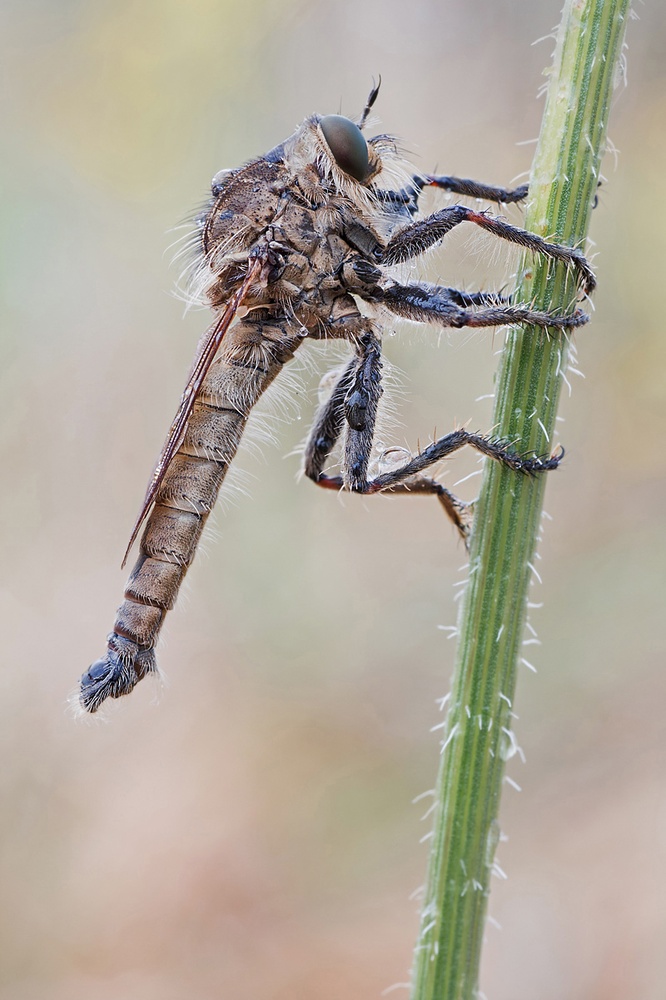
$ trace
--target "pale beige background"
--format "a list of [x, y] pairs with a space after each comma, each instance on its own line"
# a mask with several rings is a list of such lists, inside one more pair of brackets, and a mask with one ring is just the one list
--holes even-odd
[[[66, 697], [89, 662], [101, 654], [125, 580], [118, 564], [157, 451], [173, 414], [205, 313], [181, 314], [167, 232], [204, 201], [212, 173], [272, 147], [310, 111], [358, 113], [374, 76], [381, 72], [380, 128], [399, 134], [418, 166], [506, 184], [528, 168], [543, 105], [535, 99], [553, 43], [531, 44], [558, 22], [559, 3], [498, 0], [298, 2], [4, 0], [1, 10], [3, 229], [1, 558], [2, 686], [1, 999], [6, 1000], [367, 1000], [407, 978], [418, 915], [409, 895], [424, 878], [427, 826], [410, 800], [432, 785], [438, 757], [436, 699], [448, 689], [454, 646], [437, 627], [455, 621], [454, 585], [465, 556], [434, 500], [339, 500], [297, 480], [298, 458], [287, 457], [304, 436], [327, 357], [314, 351], [318, 371], [305, 372], [289, 422], [275, 424], [278, 445], [241, 457], [249, 494], [222, 511], [165, 630], [158, 657], [169, 681], [158, 703], [149, 684], [109, 710], [104, 724], [76, 724], [66, 712]], [[594, 324], [577, 336], [581, 378], [562, 406], [566, 465], [549, 480], [540, 587], [532, 620], [544, 645], [528, 649], [539, 673], [520, 676], [517, 731], [528, 761], [508, 766], [523, 794], [506, 787], [499, 861], [509, 880], [494, 885], [490, 909], [503, 930], [489, 926], [482, 985], [490, 1000], [661, 1000], [666, 976], [664, 676], [664, 289], [666, 108], [663, 5], [649, 3], [629, 27], [629, 86], [618, 90], [610, 131], [620, 157], [609, 156], [593, 227], [599, 283]], [[493, 373], [502, 336], [403, 329], [385, 348], [404, 374], [394, 442], [411, 446], [462, 421], [488, 428]], [[430, 278], [472, 287], [504, 283], [515, 259], [462, 232], [430, 262]], [[462, 457], [444, 472], [447, 485], [477, 467]]]

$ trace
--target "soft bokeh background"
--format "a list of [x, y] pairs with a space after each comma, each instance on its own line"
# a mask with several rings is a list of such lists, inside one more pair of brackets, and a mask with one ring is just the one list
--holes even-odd
[[[427, 823], [411, 800], [432, 785], [438, 760], [436, 699], [448, 689], [454, 649], [439, 626], [455, 621], [454, 586], [465, 555], [434, 500], [339, 499], [296, 480], [299, 462], [291, 453], [304, 436], [327, 352], [314, 349], [317, 372], [304, 370], [289, 422], [275, 423], [278, 445], [240, 458], [249, 492], [218, 515], [158, 651], [168, 683], [159, 699], [148, 682], [106, 712], [107, 723], [77, 724], [65, 707], [76, 678], [101, 651], [126, 579], [118, 564], [151, 467], [172, 416], [206, 313], [184, 311], [175, 297], [169, 230], [204, 200], [212, 173], [273, 147], [310, 111], [358, 113], [375, 75], [384, 77], [377, 113], [420, 166], [506, 184], [528, 170], [543, 104], [535, 99], [553, 43], [531, 44], [558, 23], [559, 3], [498, 0], [345, 0], [341, 2], [192, 0], [3, 0], [1, 11], [3, 225], [1, 583], [1, 1000], [368, 999], [407, 979], [418, 914], [412, 892], [424, 879]], [[580, 378], [562, 405], [566, 466], [549, 480], [541, 585], [531, 620], [543, 643], [527, 652], [539, 671], [520, 676], [517, 731], [528, 762], [513, 758], [508, 773], [524, 790], [505, 789], [499, 862], [509, 878], [493, 887], [484, 968], [481, 986], [492, 1000], [658, 1000], [666, 977], [666, 827], [664, 719], [664, 422], [666, 350], [663, 327], [666, 119], [666, 8], [650, 3], [629, 27], [629, 86], [618, 90], [609, 134], [621, 155], [609, 155], [592, 231], [600, 283], [594, 325], [578, 335]], [[393, 442], [411, 447], [461, 420], [489, 427], [492, 378], [501, 336], [413, 330], [387, 341], [387, 354], [403, 375]], [[503, 284], [515, 259], [464, 233], [431, 260], [430, 277], [471, 287]], [[463, 455], [443, 472], [449, 486], [477, 466]]]

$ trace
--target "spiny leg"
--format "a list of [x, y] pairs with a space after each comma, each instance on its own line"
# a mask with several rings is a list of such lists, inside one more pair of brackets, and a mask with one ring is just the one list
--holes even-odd
[[476, 198], [501, 204], [517, 203], [525, 199], [528, 193], [528, 185], [524, 184], [514, 189], [508, 189], [484, 184], [471, 179], [440, 175], [424, 175], [413, 179], [419, 190], [427, 186], [437, 187], [459, 195]]
[[453, 431], [434, 442], [397, 469], [381, 474], [366, 484], [362, 492], [369, 493], [379, 492], [402, 483], [411, 476], [419, 474], [432, 465], [466, 446], [470, 446], [485, 456], [499, 462], [509, 469], [531, 475], [553, 470], [560, 464], [565, 451], [561, 448], [556, 454], [548, 456], [526, 456], [515, 453], [507, 442], [490, 438], [461, 428]]
[[344, 406], [345, 399], [350, 388], [359, 363], [358, 357], [354, 356], [339, 377], [329, 397], [322, 405], [317, 413], [306, 443], [304, 455], [304, 473], [316, 483], [320, 483], [325, 465], [343, 430], [345, 421]]
[[[329, 398], [320, 409], [306, 444], [304, 468], [305, 474], [320, 486], [333, 489], [347, 488], [353, 490], [355, 481], [365, 482], [371, 451], [378, 403], [382, 393], [381, 380], [381, 347], [378, 339], [369, 331], [356, 340], [356, 356], [350, 361], [337, 381]], [[345, 477], [331, 477], [323, 474], [325, 463], [346, 425], [344, 463]]]
[[[413, 178], [415, 186], [419, 193], [425, 187], [431, 186], [440, 188], [459, 195], [504, 204], [513, 204], [524, 200], [529, 192], [529, 184], [524, 184], [512, 189], [508, 189], [484, 184], [471, 179], [440, 175], [426, 175], [417, 175]], [[598, 195], [595, 195], [593, 206], [595, 208], [598, 201]], [[602, 181], [598, 181], [597, 187], [601, 186]]]
[[[427, 302], [435, 296], [445, 307], [485, 307], [513, 306], [512, 296], [506, 296], [496, 291], [483, 291], [471, 292], [451, 287], [431, 285], [427, 283], [403, 285], [388, 281], [384, 278], [381, 270], [370, 263], [359, 254], [354, 254], [349, 256], [343, 267], [343, 280], [350, 291], [368, 301], [389, 304], [390, 298], [408, 297], [409, 292], [413, 294], [415, 306]], [[571, 325], [571, 320], [568, 316], [564, 325]], [[540, 313], [544, 317], [550, 314]], [[581, 325], [578, 321], [572, 325]]]
[[467, 546], [472, 520], [473, 503], [464, 502], [436, 480], [421, 474], [413, 474], [404, 481], [399, 482], [380, 491], [384, 495], [390, 496], [403, 495], [435, 495]]
[[446, 287], [442, 289], [446, 296], [457, 305], [465, 307], [484, 306], [508, 306], [512, 304], [512, 300], [511, 296], [504, 296], [500, 293], [492, 291], [488, 292], [483, 291], [473, 292], [469, 292], [450, 287]]
[[344, 414], [347, 425], [345, 437], [342, 467], [342, 477], [345, 488], [357, 493], [359, 485], [365, 483], [372, 449], [378, 405], [383, 391], [381, 383], [381, 346], [379, 341], [373, 334], [367, 333], [361, 339], [358, 346], [359, 352], [358, 365], [344, 403]]
[[[347, 287], [355, 294], [369, 302], [382, 303], [399, 315], [425, 322], [437, 322], [441, 325], [450, 326], [479, 325], [499, 325], [522, 322], [529, 322], [546, 327], [577, 327], [588, 321], [588, 316], [579, 309], [572, 315], [560, 316], [531, 310], [523, 306], [514, 306], [511, 296], [505, 296], [495, 291], [470, 292], [450, 287], [432, 285], [427, 283], [402, 285], [385, 280], [380, 269], [371, 264], [359, 254], [351, 254], [345, 263], [343, 270], [343, 279]], [[482, 324], [468, 323], [465, 308], [486, 307], [493, 310], [502, 310], [500, 319], [489, 320]]]
[[436, 441], [398, 468], [374, 477], [358, 492], [369, 493], [435, 493], [447, 514], [456, 526], [467, 548], [471, 524], [472, 504], [466, 504], [434, 480], [422, 475], [423, 470], [468, 445], [490, 458], [515, 471], [530, 475], [550, 471], [558, 467], [564, 455], [564, 449], [553, 455], [544, 457], [517, 455], [507, 443], [460, 429], [448, 434]]
[[408, 225], [389, 240], [381, 256], [377, 254], [378, 262], [390, 265], [400, 263], [419, 255], [442, 239], [455, 227], [463, 222], [471, 222], [501, 238], [513, 243], [551, 260], [558, 261], [574, 266], [581, 276], [584, 293], [591, 294], [596, 284], [596, 279], [588, 262], [580, 250], [548, 242], [537, 235], [509, 224], [492, 216], [474, 211], [462, 205], [453, 205], [432, 214], [421, 220]]
[[[416, 321], [431, 323], [446, 327], [488, 327], [519, 324], [528, 324], [545, 328], [570, 329], [580, 327], [589, 321], [589, 316], [578, 308], [570, 315], [556, 315], [533, 310], [527, 306], [511, 304], [510, 300], [488, 293], [481, 292], [468, 294], [457, 290], [424, 283], [404, 285], [392, 283], [383, 287], [375, 286], [367, 294], [372, 301], [380, 302], [397, 315]], [[471, 311], [465, 306], [488, 305], [478, 311]]]
[[418, 200], [424, 188], [435, 187], [464, 196], [504, 204], [518, 203], [528, 196], [528, 184], [523, 184], [513, 190], [484, 184], [471, 179], [440, 175], [417, 174], [413, 176], [411, 186], [398, 190], [390, 190], [378, 189], [377, 196], [383, 201], [397, 206], [404, 206], [412, 216], [418, 209]]

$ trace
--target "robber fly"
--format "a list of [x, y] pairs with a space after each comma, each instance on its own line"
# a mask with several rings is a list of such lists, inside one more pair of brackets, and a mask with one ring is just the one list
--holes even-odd
[[[569, 330], [589, 321], [580, 308], [564, 316], [540, 312], [493, 292], [467, 292], [432, 284], [394, 281], [391, 267], [420, 256], [462, 222], [468, 222], [544, 258], [573, 266], [584, 294], [592, 292], [596, 278], [580, 250], [552, 243], [483, 212], [456, 203], [419, 219], [419, 197], [426, 186], [496, 203], [520, 202], [527, 196], [527, 185], [509, 190], [458, 178], [407, 172], [393, 138], [382, 134], [366, 140], [362, 132], [379, 90], [376, 86], [358, 122], [339, 115], [311, 115], [280, 146], [236, 169], [220, 171], [212, 181], [212, 198], [199, 223], [195, 280], [216, 319], [200, 342], [186, 386], [130, 538], [125, 559], [145, 524], [139, 551], [104, 655], [82, 676], [80, 700], [86, 711], [95, 712], [106, 698], [126, 695], [146, 675], [157, 671], [154, 649], [166, 612], [172, 608], [253, 406], [305, 339], [349, 341], [353, 352], [317, 415], [304, 452], [304, 473], [320, 487], [361, 493], [429, 493], [435, 495], [464, 538], [468, 529], [467, 506], [423, 470], [466, 445], [516, 471], [534, 474], [557, 468], [562, 453], [544, 457], [518, 455], [504, 442], [462, 429], [453, 430], [398, 466], [373, 477], [368, 472], [381, 387], [381, 329], [375, 315], [400, 317], [441, 328], [484, 327], [518, 324]], [[328, 474], [327, 461], [338, 441], [342, 448], [341, 475]]]

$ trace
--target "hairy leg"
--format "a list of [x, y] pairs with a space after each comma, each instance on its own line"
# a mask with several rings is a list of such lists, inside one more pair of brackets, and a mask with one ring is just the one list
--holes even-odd
[[577, 268], [584, 292], [589, 295], [597, 283], [589, 263], [580, 250], [548, 242], [537, 235], [509, 224], [492, 216], [474, 211], [462, 205], [453, 205], [432, 214], [423, 219], [408, 225], [390, 239], [381, 256], [376, 254], [377, 262], [390, 265], [405, 261], [421, 254], [441, 240], [455, 227], [464, 222], [470, 222], [503, 239], [520, 246], [548, 259], [563, 262]]
[[[512, 304], [510, 300], [494, 294], [481, 292], [468, 294], [457, 290], [429, 284], [407, 284], [392, 283], [382, 287], [376, 286], [368, 290], [367, 296], [373, 301], [380, 302], [397, 315], [413, 320], [452, 328], [473, 327], [488, 327], [518, 324], [534, 325], [547, 329], [569, 329], [581, 326], [589, 321], [589, 316], [579, 308], [569, 315], [557, 315], [534, 310], [525, 305]], [[472, 311], [475, 306], [487, 306], [476, 311]]]

